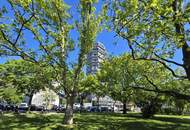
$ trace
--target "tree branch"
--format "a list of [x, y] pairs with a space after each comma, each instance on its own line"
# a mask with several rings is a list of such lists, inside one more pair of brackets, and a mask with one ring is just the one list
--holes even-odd
[[142, 86], [138, 86], [140, 85], [136, 82], [136, 78], [134, 78], [132, 74], [128, 71], [128, 73], [135, 83], [135, 85], [131, 85], [131, 87], [129, 84], [129, 88], [130, 87], [134, 89], [138, 89], [151, 92], [159, 93], [164, 94], [170, 96], [172, 96], [179, 99], [190, 100], [190, 95], [183, 94], [172, 90], [160, 90], [158, 86], [151, 81], [148, 77], [149, 76], [143, 75], [146, 79], [150, 85], [152, 85], [155, 89], [146, 88]]
[[[177, 65], [178, 63], [168, 60], [165, 59], [160, 57], [161, 60], [154, 58], [150, 58], [152, 57], [148, 58], [144, 57], [136, 58], [135, 53], [135, 51], [131, 43], [130, 38], [125, 36], [121, 34], [117, 34], [127, 40], [128, 45], [131, 51], [131, 53], [133, 60], [140, 60], [155, 61], [161, 63], [165, 68], [171, 72], [174, 77], [182, 79], [187, 79], [187, 76], [181, 76], [176, 74], [173, 69], [168, 66], [164, 61], [169, 62]], [[179, 64], [179, 66], [184, 67], [183, 65]], [[155, 56], [159, 56], [155, 53], [154, 52]], [[136, 45], [138, 42], [135, 41]], [[138, 45], [140, 45], [139, 43]], [[161, 61], [162, 59], [163, 61]]]
[[20, 36], [25, 24], [27, 24], [34, 16], [34, 15], [33, 13], [31, 17], [30, 15], [30, 18], [22, 23], [21, 28], [19, 30], [18, 34], [14, 43], [13, 42], [14, 47], [17, 43], [20, 37]]
[[151, 92], [159, 93], [164, 94], [170, 96], [172, 96], [178, 99], [190, 100], [190, 95], [182, 94], [174, 91], [166, 90], [158, 90], [150, 89], [143, 87], [136, 86], [131, 88], [138, 89]]
[[[13, 48], [4, 45], [4, 47], [5, 47], [9, 50], [13, 52], [17, 55], [21, 57], [26, 60], [27, 60], [26, 57], [30, 59], [31, 62], [38, 63], [38, 61], [34, 58], [25, 52], [21, 50], [23, 49], [21, 49], [15, 46], [13, 42], [10, 41], [1, 28], [0, 27], [0, 31], [2, 35], [4, 40], [8, 42], [12, 47]], [[16, 53], [18, 52], [21, 54]], [[2, 44], [1, 46], [3, 46]]]

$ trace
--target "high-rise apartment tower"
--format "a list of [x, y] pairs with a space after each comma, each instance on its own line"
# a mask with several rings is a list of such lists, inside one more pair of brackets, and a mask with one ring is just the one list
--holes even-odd
[[101, 42], [96, 42], [96, 43], [90, 52], [87, 56], [87, 74], [95, 74], [99, 68], [100, 67], [100, 63], [105, 59], [107, 54], [106, 51], [105, 47], [104, 46]]

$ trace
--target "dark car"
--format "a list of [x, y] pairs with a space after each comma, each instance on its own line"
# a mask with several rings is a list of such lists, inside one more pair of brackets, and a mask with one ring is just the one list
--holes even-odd
[[5, 106], [2, 104], [0, 104], [0, 113], [1, 113], [5, 110]]
[[16, 107], [16, 105], [14, 104], [7, 104], [4, 109], [4, 110], [9, 111], [15, 111]]
[[57, 108], [57, 112], [65, 112], [66, 108], [62, 105], [61, 105]]
[[93, 106], [90, 108], [90, 112], [100, 112], [100, 108], [97, 106]]
[[36, 111], [37, 107], [34, 105], [30, 105], [30, 111]]
[[0, 110], [4, 110], [4, 105], [2, 104], [0, 104]]
[[109, 112], [109, 108], [107, 107], [101, 107], [101, 112]]
[[59, 107], [57, 105], [53, 105], [52, 109], [50, 110], [57, 111], [58, 111]]
[[43, 106], [36, 106], [36, 111], [45, 111], [45, 107]]

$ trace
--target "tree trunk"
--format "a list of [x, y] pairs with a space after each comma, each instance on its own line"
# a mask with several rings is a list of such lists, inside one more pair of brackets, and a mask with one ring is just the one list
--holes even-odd
[[101, 97], [97, 96], [97, 101], [98, 113], [100, 110], [100, 108], [99, 99]]
[[29, 105], [30, 107], [32, 103], [32, 99], [35, 91], [33, 90], [32, 90], [29, 95], [28, 107]]
[[64, 124], [68, 124], [69, 125], [73, 124], [73, 109], [74, 101], [75, 97], [71, 96], [67, 97], [67, 103], [66, 101], [67, 105], [66, 103], [66, 109], [64, 119]]
[[82, 95], [81, 94], [80, 101], [80, 112], [82, 112], [84, 105], [84, 98], [86, 98]]
[[29, 113], [31, 109], [31, 106], [33, 95], [32, 94], [30, 95], [29, 96], [28, 109]]
[[63, 100], [59, 95], [59, 106], [63, 104]]
[[28, 111], [30, 111], [32, 102], [33, 94], [34, 96], [34, 91], [32, 91], [29, 96], [28, 107]]
[[32, 92], [29, 96], [29, 99], [28, 106], [31, 106], [33, 95], [33, 94]]
[[125, 100], [123, 103], [123, 114], [126, 114], [127, 110], [127, 105]]
[[114, 99], [113, 108], [113, 112], [115, 112], [115, 107], [116, 101]]
[[183, 56], [183, 62], [186, 73], [188, 80], [190, 80], [190, 51], [189, 50], [190, 48], [187, 43], [185, 43], [182, 48]]
[[[180, 39], [180, 43], [183, 43], [182, 49], [183, 59], [182, 58], [183, 62], [183, 67], [186, 73], [187, 79], [190, 80], [190, 50], [189, 50], [190, 48], [185, 38], [185, 31], [183, 23], [179, 22], [176, 22], [175, 25], [175, 27], [177, 35], [181, 35], [184, 36]], [[178, 6], [180, 5], [178, 0], [174, 0], [173, 3], [172, 8], [173, 6], [173, 11], [175, 12], [174, 19], [175, 20], [176, 20], [177, 12], [178, 12], [180, 7]]]

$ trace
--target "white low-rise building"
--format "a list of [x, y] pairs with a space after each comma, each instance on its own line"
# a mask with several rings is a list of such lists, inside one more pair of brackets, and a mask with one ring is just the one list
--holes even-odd
[[59, 103], [59, 95], [57, 95], [54, 91], [47, 88], [46, 90], [42, 90], [37, 93], [33, 95], [32, 102], [31, 104], [33, 105], [40, 106], [44, 106], [49, 109], [50, 108], [54, 105], [57, 105], [58, 107]]

